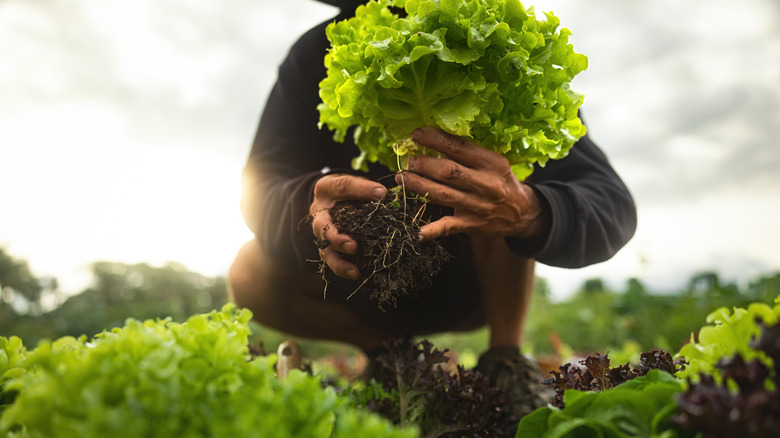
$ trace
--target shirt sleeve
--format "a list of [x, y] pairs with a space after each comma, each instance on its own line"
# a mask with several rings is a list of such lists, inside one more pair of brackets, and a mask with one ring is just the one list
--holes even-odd
[[535, 259], [540, 262], [551, 266], [569, 268], [579, 268], [609, 259], [630, 240], [637, 226], [636, 208], [631, 193], [600, 150], [586, 134], [572, 147], [568, 156], [562, 159], [548, 161], [546, 167], [537, 167], [528, 181], [549, 207], [551, 221], [549, 233], [541, 245], [533, 245], [519, 238], [507, 238], [507, 244], [518, 255]]
[[264, 249], [280, 261], [301, 266], [318, 255], [310, 225], [307, 221], [315, 183], [330, 167], [334, 168], [340, 165], [338, 149], [329, 150], [322, 145], [332, 145], [331, 132], [318, 129], [318, 82], [326, 75], [322, 61], [326, 50], [323, 23], [302, 36], [291, 49], [279, 69], [278, 78], [270, 94], [261, 118], [246, 166], [243, 171], [241, 208], [246, 223]]

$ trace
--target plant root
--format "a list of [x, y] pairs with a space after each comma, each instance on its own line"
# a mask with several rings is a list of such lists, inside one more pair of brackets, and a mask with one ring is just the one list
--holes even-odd
[[357, 241], [359, 252], [353, 255], [342, 254], [343, 258], [357, 265], [361, 273], [361, 283], [349, 298], [363, 288], [370, 289], [370, 298], [376, 301], [378, 307], [383, 310], [387, 304], [396, 305], [398, 296], [410, 294], [415, 294], [432, 286], [433, 278], [452, 257], [438, 241], [420, 241], [418, 237], [421, 225], [426, 223], [424, 212], [427, 204], [416, 198], [406, 197], [397, 190], [391, 190], [382, 200], [370, 202], [364, 201], [343, 201], [329, 209], [332, 222], [340, 233], [345, 233]]

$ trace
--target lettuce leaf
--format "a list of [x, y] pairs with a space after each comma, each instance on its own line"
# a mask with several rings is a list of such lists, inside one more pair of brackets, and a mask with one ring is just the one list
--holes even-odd
[[737, 354], [747, 361], [758, 359], [771, 368], [772, 360], [763, 352], [752, 347], [751, 340], [759, 336], [761, 332], [761, 323], [768, 325], [777, 324], [780, 320], [780, 295], [772, 306], [758, 302], [752, 303], [746, 308], [734, 308], [730, 311], [726, 306], [715, 310], [707, 318], [707, 325], [701, 328], [696, 339], [691, 334], [691, 341], [680, 349], [678, 357], [687, 362], [687, 366], [676, 373], [679, 378], [698, 381], [700, 374], [711, 374], [718, 383], [720, 379], [720, 371], [715, 365], [722, 359], [732, 357]]
[[674, 397], [684, 389], [683, 383], [668, 373], [658, 370], [650, 370], [647, 375], [631, 380], [605, 392], [584, 392], [572, 389], [565, 393], [566, 409], [551, 407], [538, 409], [521, 420], [516, 437], [534, 436], [547, 438], [566, 437], [675, 437], [688, 436], [674, 428], [669, 419], [676, 411], [677, 407]]
[[193, 316], [182, 324], [167, 320], [127, 320], [125, 326], [104, 332], [93, 339], [66, 337], [53, 341], [44, 341], [28, 353], [17, 338], [0, 338], [0, 368], [7, 404], [0, 412], [0, 436], [69, 438], [98, 437], [247, 437], [271, 436], [283, 438], [368, 436], [390, 438], [410, 438], [419, 436], [416, 428], [398, 428], [377, 415], [352, 408], [350, 400], [341, 396], [331, 387], [323, 388], [322, 378], [294, 370], [282, 381], [274, 373], [275, 355], [251, 358], [248, 349], [250, 311], [237, 309], [231, 303], [219, 311]]
[[574, 76], [587, 68], [587, 57], [575, 52], [568, 40], [570, 33], [551, 12], [542, 21], [536, 19], [533, 8], [526, 9], [518, 0], [373, 0], [357, 8], [355, 17], [330, 24], [325, 30], [331, 46], [324, 60], [328, 75], [320, 82], [320, 123], [334, 131], [334, 139], [342, 143], [349, 129], [355, 125], [354, 139], [362, 154], [353, 161], [353, 168], [366, 170], [367, 162], [378, 162], [398, 171], [401, 157], [409, 151], [411, 131], [421, 126], [434, 126], [452, 134], [468, 137], [481, 146], [505, 155], [520, 180], [532, 173], [533, 163], [562, 158], [586, 130], [577, 114], [584, 97], [569, 87]]

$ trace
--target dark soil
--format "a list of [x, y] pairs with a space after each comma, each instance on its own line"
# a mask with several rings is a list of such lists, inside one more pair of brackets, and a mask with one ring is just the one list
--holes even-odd
[[382, 200], [373, 202], [357, 201], [345, 201], [337, 204], [329, 210], [332, 221], [338, 231], [348, 235], [358, 242], [358, 253], [354, 255], [341, 255], [347, 260], [357, 265], [362, 275], [359, 285], [353, 294], [366, 290], [381, 310], [387, 304], [395, 305], [398, 297], [405, 294], [414, 294], [431, 286], [433, 276], [439, 272], [446, 261], [452, 257], [439, 242], [434, 240], [420, 241], [418, 237], [420, 226], [426, 223], [426, 204], [416, 199], [399, 196], [399, 192], [391, 190]]

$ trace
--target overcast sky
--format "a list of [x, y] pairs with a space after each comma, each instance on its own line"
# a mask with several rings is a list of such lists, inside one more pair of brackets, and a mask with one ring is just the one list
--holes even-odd
[[[171, 259], [208, 275], [224, 275], [237, 247], [250, 236], [239, 214], [240, 175], [258, 119], [279, 65], [291, 43], [306, 29], [334, 15], [336, 9], [310, 0], [236, 0], [229, 2], [193, 0], [0, 0], [0, 246], [29, 261], [36, 274], [58, 276], [67, 292], [83, 288], [88, 263], [99, 260], [162, 263]], [[558, 297], [568, 295], [587, 278], [602, 277], [619, 289], [629, 277], [638, 277], [659, 292], [680, 288], [695, 271], [719, 270], [726, 279], [743, 282], [780, 269], [780, 68], [780, 4], [775, 0], [640, 0], [554, 0], [534, 2], [537, 12], [553, 11], [572, 32], [576, 50], [589, 56], [590, 68], [575, 80], [575, 87], [586, 95], [583, 113], [593, 139], [602, 147], [635, 196], [640, 214], [636, 237], [614, 259], [579, 271], [539, 267]]]

